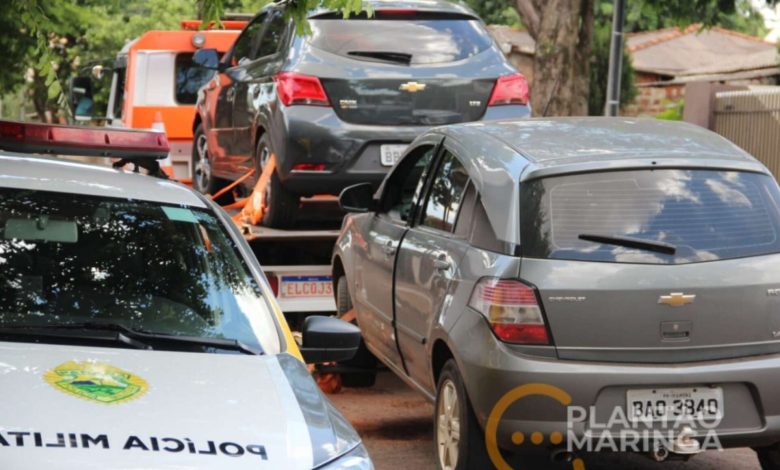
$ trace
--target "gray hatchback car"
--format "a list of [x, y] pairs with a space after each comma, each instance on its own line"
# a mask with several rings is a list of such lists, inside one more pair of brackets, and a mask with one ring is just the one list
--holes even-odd
[[685, 124], [639, 119], [565, 118], [463, 124], [431, 130], [415, 140], [375, 194], [367, 184], [349, 187], [341, 195], [342, 207], [352, 212], [345, 220], [333, 256], [333, 274], [339, 299], [354, 307], [367, 349], [414, 388], [436, 403], [434, 428], [439, 469], [500, 467], [530, 449], [544, 449], [561, 458], [577, 458], [580, 452], [604, 450], [646, 453], [658, 461], [689, 457], [708, 449], [741, 446], [755, 447], [764, 469], [780, 469], [780, 203], [779, 187], [767, 168], [728, 141], [704, 129]]

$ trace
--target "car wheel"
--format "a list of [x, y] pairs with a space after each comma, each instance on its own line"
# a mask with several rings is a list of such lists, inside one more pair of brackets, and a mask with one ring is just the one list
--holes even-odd
[[[358, 388], [365, 388], [373, 386], [376, 380], [376, 375], [377, 359], [367, 348], [362, 338], [358, 350], [352, 359], [340, 362], [339, 365], [351, 368], [365, 369], [365, 371], [357, 372], [342, 373], [342, 384], [347, 387]], [[354, 308], [353, 307], [348, 287], [347, 281], [345, 276], [340, 276], [336, 282], [336, 293], [337, 315], [340, 319]], [[353, 324], [357, 324], [356, 320], [353, 318], [348, 320]]]
[[760, 463], [762, 470], [780, 470], [780, 444], [773, 445], [775, 446], [754, 449], [758, 455], [758, 459]]
[[460, 470], [482, 468], [493, 468], [488, 458], [485, 443], [484, 434], [477, 421], [455, 361], [451, 359], [445, 363], [438, 381], [435, 407], [434, 412], [434, 440], [437, 466], [438, 470]]
[[[294, 224], [298, 208], [299, 201], [299, 197], [287, 191], [282, 185], [277, 172], [274, 172], [271, 176], [269, 182], [264, 189], [263, 205], [263, 217], [260, 223], [266, 227], [279, 228], [289, 228]], [[258, 141], [255, 154], [255, 166], [258, 179], [264, 167], [270, 158], [271, 153], [269, 144], [267, 134], [263, 134]]]
[[211, 160], [208, 151], [208, 144], [206, 134], [204, 133], [202, 124], [199, 124], [195, 130], [192, 148], [191, 164], [192, 178], [192, 182], [194, 189], [204, 194], [213, 194], [217, 188], [217, 184], [212, 172]]

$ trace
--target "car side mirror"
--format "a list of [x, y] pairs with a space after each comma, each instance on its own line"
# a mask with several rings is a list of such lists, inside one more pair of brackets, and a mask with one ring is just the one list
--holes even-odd
[[195, 52], [192, 60], [194, 64], [205, 69], [221, 71], [219, 59], [219, 52], [215, 49], [208, 48], [204, 49], [200, 49]]
[[331, 317], [313, 315], [306, 318], [303, 324], [301, 352], [306, 363], [320, 364], [319, 363], [344, 361], [353, 358], [357, 351], [361, 340], [361, 334], [358, 327], [345, 321]]
[[78, 76], [71, 78], [68, 89], [68, 103], [74, 116], [78, 120], [90, 120], [94, 112], [93, 103], [94, 105], [92, 91], [93, 87], [91, 78], [88, 76]]
[[342, 190], [339, 196], [339, 204], [342, 210], [349, 212], [362, 213], [374, 211], [377, 207], [377, 202], [373, 199], [374, 191], [373, 186], [369, 183], [360, 183], [348, 187]]

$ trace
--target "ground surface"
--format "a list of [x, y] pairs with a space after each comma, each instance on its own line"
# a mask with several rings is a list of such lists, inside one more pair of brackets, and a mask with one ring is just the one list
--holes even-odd
[[[353, 424], [364, 440], [378, 470], [426, 470], [435, 468], [432, 439], [432, 419], [433, 407], [389, 372], [382, 372], [375, 387], [364, 389], [344, 389], [341, 393], [328, 396]], [[737, 449], [720, 452], [710, 452], [702, 454], [687, 462], [669, 462], [658, 464], [642, 456], [618, 454], [591, 456], [585, 456], [586, 469], [687, 470], [729, 470], [758, 470], [760, 467], [754, 453], [748, 449]], [[564, 466], [544, 465], [548, 468], [568, 468]]]

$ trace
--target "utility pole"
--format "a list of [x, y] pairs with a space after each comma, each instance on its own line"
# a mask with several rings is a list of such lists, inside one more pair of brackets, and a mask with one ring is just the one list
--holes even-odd
[[605, 116], [617, 116], [620, 104], [621, 74], [622, 68], [623, 46], [623, 32], [625, 16], [625, 0], [614, 0], [614, 7], [610, 48], [610, 54], [607, 89], [607, 97], [605, 107]]

